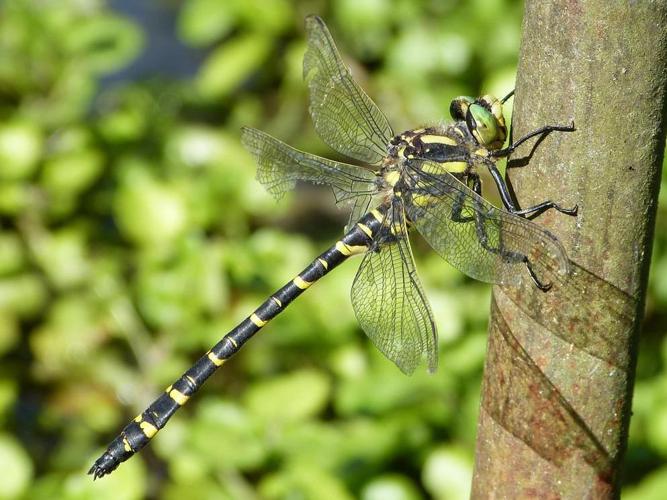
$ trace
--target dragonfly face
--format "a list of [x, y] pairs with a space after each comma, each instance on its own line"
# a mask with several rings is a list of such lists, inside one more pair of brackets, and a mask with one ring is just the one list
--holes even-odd
[[450, 113], [453, 119], [464, 121], [468, 130], [480, 146], [492, 150], [499, 150], [504, 143], [507, 136], [507, 130], [503, 114], [502, 105], [504, 101], [490, 95], [485, 95], [476, 99], [468, 96], [461, 96], [454, 99], [450, 106]]

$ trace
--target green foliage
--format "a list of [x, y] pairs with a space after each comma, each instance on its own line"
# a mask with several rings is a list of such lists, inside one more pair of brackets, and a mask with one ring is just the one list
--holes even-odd
[[[469, 488], [490, 288], [464, 278], [416, 240], [415, 255], [440, 328], [440, 371], [405, 377], [369, 344], [357, 326], [348, 298], [356, 264], [348, 263], [314, 287], [231, 360], [145, 450], [110, 476], [94, 483], [84, 473], [114, 434], [223, 334], [339, 235], [347, 214], [335, 210], [330, 192], [304, 188], [276, 204], [254, 179], [254, 164], [239, 144], [239, 126], [255, 125], [302, 149], [333, 157], [316, 137], [307, 115], [301, 63], [304, 47], [302, 24], [305, 14], [316, 11], [328, 21], [355, 74], [398, 129], [444, 119], [452, 96], [485, 92], [503, 94], [512, 87], [518, 47], [521, 6], [515, 1], [430, 2], [409, 0], [267, 1], [192, 0], [178, 7], [173, 35], [201, 62], [193, 75], [147, 75], [118, 82], [109, 77], [137, 62], [142, 51], [156, 42], [139, 22], [112, 11], [102, 0], [49, 2], [8, 0], [0, 5], [0, 397], [0, 442], [1, 498], [288, 498], [463, 498]], [[667, 279], [667, 215], [661, 203], [627, 470], [631, 493], [646, 499], [664, 483], [667, 448], [667, 344], [666, 340]]]

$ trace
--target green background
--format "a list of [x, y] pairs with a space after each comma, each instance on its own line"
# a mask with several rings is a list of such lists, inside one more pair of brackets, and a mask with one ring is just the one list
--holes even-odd
[[[408, 378], [372, 348], [355, 322], [348, 293], [359, 260], [347, 263], [311, 289], [227, 364], [142, 452], [109, 477], [93, 482], [85, 472], [115, 434], [229, 329], [339, 236], [347, 214], [335, 208], [330, 191], [304, 188], [276, 204], [254, 179], [255, 166], [238, 141], [241, 125], [254, 125], [303, 150], [337, 158], [316, 136], [306, 111], [307, 99], [300, 69], [304, 50], [303, 18], [311, 12], [323, 15], [359, 81], [399, 131], [447, 119], [449, 101], [458, 94], [505, 93], [512, 88], [519, 47], [522, 3], [507, 0], [439, 1], [341, 0], [335, 1], [221, 0], [110, 2], [100, 0], [4, 1], [0, 10], [0, 498], [62, 499], [203, 498], [451, 499], [468, 498], [491, 287], [466, 279], [414, 237], [417, 265], [440, 329], [440, 369], [433, 377], [422, 371]], [[625, 473], [625, 498], [660, 498], [667, 485], [667, 376], [667, 189], [662, 189]]]

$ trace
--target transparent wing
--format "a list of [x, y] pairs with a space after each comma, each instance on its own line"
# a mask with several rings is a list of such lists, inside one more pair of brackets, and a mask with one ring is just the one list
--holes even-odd
[[[406, 212], [416, 228], [437, 253], [465, 274], [482, 281], [503, 284], [517, 284], [527, 275], [522, 267], [528, 259], [534, 272], [545, 282], [563, 281], [569, 273], [569, 261], [565, 252], [555, 236], [530, 221], [493, 206], [447, 172], [438, 175], [426, 173], [421, 168], [430, 162], [406, 163], [406, 171], [415, 187], [406, 197]], [[438, 166], [434, 165], [429, 171], [438, 171]]]
[[385, 116], [353, 79], [348, 68], [344, 64], [324, 22], [318, 16], [308, 16], [306, 20], [308, 47], [304, 59], [304, 78], [309, 88], [310, 98], [309, 110], [317, 132], [324, 141], [334, 149], [345, 155], [369, 164], [376, 164], [386, 156], [388, 143], [394, 134]]
[[351, 205], [351, 209], [349, 218], [344, 230], [347, 233], [357, 221], [367, 213], [368, 213], [373, 197], [372, 195], [358, 195], [345, 204]]
[[276, 199], [280, 199], [286, 191], [293, 189], [297, 181], [305, 181], [318, 184], [325, 184], [332, 187], [337, 203], [349, 200], [356, 205], [357, 198], [368, 199], [376, 192], [376, 174], [361, 167], [347, 164], [323, 158], [297, 150], [270, 135], [256, 129], [243, 127], [241, 140], [243, 145], [255, 158], [258, 166], [257, 179]]
[[[395, 216], [389, 227], [396, 223], [400, 230], [398, 237], [388, 233], [388, 237], [377, 240], [377, 249], [369, 251], [364, 257], [353, 283], [351, 294], [352, 304], [360, 325], [377, 348], [406, 374], [411, 374], [425, 357], [430, 371], [435, 371], [437, 364], [437, 335], [432, 313], [417, 275], [405, 227], [404, 218], [401, 213], [399, 222]], [[394, 203], [394, 216], [404, 209], [398, 203]]]

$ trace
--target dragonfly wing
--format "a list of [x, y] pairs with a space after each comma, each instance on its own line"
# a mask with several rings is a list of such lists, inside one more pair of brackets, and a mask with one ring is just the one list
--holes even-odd
[[[495, 207], [478, 195], [436, 163], [419, 161], [406, 164], [406, 171], [415, 187], [406, 197], [406, 212], [416, 228], [437, 253], [465, 274], [482, 281], [501, 284], [517, 284], [525, 275], [521, 266], [528, 260], [534, 272], [545, 282], [563, 281], [569, 273], [569, 261], [565, 252], [555, 236], [531, 221]], [[425, 173], [425, 165], [428, 172], [442, 171], [438, 174]]]
[[361, 167], [330, 160], [300, 151], [259, 130], [243, 126], [241, 142], [254, 157], [258, 165], [257, 179], [276, 199], [280, 199], [286, 191], [293, 189], [297, 181], [305, 181], [317, 184], [325, 184], [332, 187], [337, 203], [361, 197], [368, 198], [376, 191], [376, 174]]
[[351, 206], [350, 214], [347, 225], [345, 227], [345, 232], [351, 230], [355, 223], [369, 211], [371, 203], [373, 199], [373, 195], [359, 195], [345, 204], [347, 204]]
[[[351, 293], [352, 304], [360, 325], [377, 348], [406, 374], [411, 374], [425, 357], [430, 371], [434, 372], [437, 367], [437, 338], [436, 329], [431, 310], [417, 275], [405, 226], [404, 218], [401, 214], [400, 231], [398, 236], [391, 235], [383, 241], [382, 236], [377, 242], [379, 247], [366, 253], [355, 278]], [[395, 202], [392, 212], [404, 209]]]
[[306, 20], [308, 47], [304, 59], [304, 78], [309, 88], [310, 98], [309, 110], [317, 133], [329, 146], [347, 156], [369, 164], [379, 163], [387, 154], [387, 145], [394, 134], [385, 116], [353, 79], [349, 70], [345, 65], [324, 22], [318, 16], [308, 16]]

